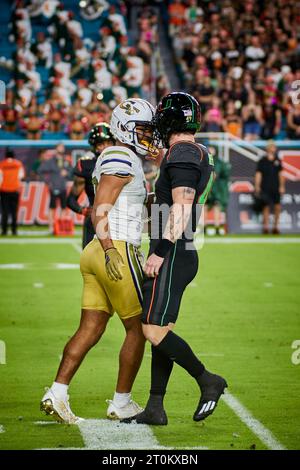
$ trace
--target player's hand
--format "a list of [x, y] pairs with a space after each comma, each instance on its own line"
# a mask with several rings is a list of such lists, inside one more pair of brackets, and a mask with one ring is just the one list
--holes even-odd
[[81, 214], [85, 217], [89, 217], [91, 215], [92, 211], [92, 207], [83, 207], [81, 210]]
[[118, 251], [115, 247], [113, 247], [106, 250], [105, 253], [106, 272], [110, 280], [115, 281], [121, 280], [123, 278], [122, 271], [122, 266], [124, 266], [124, 262], [122, 257]]
[[146, 265], [145, 263], [144, 270], [145, 274], [149, 277], [153, 277], [157, 276], [162, 265], [164, 260], [164, 258], [157, 256], [154, 252], [147, 260]]

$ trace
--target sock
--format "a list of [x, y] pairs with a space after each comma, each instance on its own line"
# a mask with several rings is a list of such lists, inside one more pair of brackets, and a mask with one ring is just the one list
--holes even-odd
[[68, 387], [68, 386], [69, 385], [56, 382], [53, 382], [51, 389], [54, 394], [54, 395], [58, 395], [63, 398], [67, 397]]
[[131, 393], [120, 393], [116, 392], [114, 393], [113, 402], [116, 406], [121, 407], [126, 406], [129, 402], [131, 398]]
[[163, 353], [155, 346], [152, 345], [151, 350], [152, 350], [151, 373], [151, 386], [150, 395], [159, 395], [163, 397], [166, 393], [166, 389], [174, 364], [172, 360]]
[[156, 348], [163, 353], [170, 359], [175, 362], [186, 370], [192, 377], [197, 378], [203, 373], [205, 369], [203, 364], [201, 362], [195, 355], [189, 345], [180, 337], [175, 334], [170, 330]]

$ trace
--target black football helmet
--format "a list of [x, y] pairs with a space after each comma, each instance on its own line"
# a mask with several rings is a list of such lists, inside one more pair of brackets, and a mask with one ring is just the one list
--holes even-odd
[[199, 103], [194, 97], [187, 93], [181, 92], [173, 92], [163, 97], [157, 107], [154, 119], [154, 123], [157, 133], [157, 139], [161, 140], [165, 147], [169, 147], [169, 138], [172, 133], [187, 132], [194, 134], [200, 129], [201, 119], [201, 112]]
[[91, 146], [91, 147], [95, 148], [97, 144], [101, 143], [104, 141], [111, 140], [114, 144], [115, 140], [111, 132], [109, 124], [108, 124], [104, 122], [99, 122], [92, 128], [89, 134], [88, 141]]

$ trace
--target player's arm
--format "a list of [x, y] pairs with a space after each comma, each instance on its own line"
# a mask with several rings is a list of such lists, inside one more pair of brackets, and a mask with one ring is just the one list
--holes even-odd
[[185, 230], [189, 221], [196, 192], [195, 188], [189, 187], [177, 187], [172, 190], [173, 207], [171, 207], [168, 219], [165, 230], [163, 235], [163, 239], [169, 240], [170, 242], [174, 243], [181, 237]]
[[67, 206], [73, 211], [79, 214], [81, 214], [85, 216], [89, 215], [91, 211], [91, 208], [83, 207], [78, 203], [78, 199], [85, 189], [85, 178], [81, 177], [75, 175], [74, 178], [72, 187], [67, 198]]
[[180, 239], [186, 228], [191, 215], [194, 200], [196, 192], [194, 188], [187, 186], [181, 186], [172, 189], [172, 194], [173, 204], [170, 210], [169, 215], [163, 236], [155, 250], [155, 251], [148, 259], [144, 269], [146, 275], [152, 277], [157, 275], [167, 253], [178, 239]]
[[281, 170], [279, 173], [279, 190], [280, 194], [284, 194], [285, 192], [285, 176], [284, 178], [283, 173]]
[[94, 203], [91, 216], [96, 235], [106, 255], [106, 268], [108, 276], [112, 280], [122, 279], [121, 265], [124, 264], [122, 257], [114, 246], [110, 233], [108, 215], [119, 196], [124, 186], [130, 182], [132, 178], [131, 176], [122, 177], [113, 175], [102, 174], [97, 186]]
[[261, 171], [257, 170], [255, 174], [255, 194], [259, 194], [261, 190], [262, 175]]

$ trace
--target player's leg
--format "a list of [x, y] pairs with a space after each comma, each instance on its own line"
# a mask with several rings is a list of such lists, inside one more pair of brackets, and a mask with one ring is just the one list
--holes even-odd
[[[152, 344], [151, 377], [151, 383], [150, 396], [145, 409], [142, 413], [135, 418], [137, 422], [142, 423], [163, 425], [167, 423], [167, 417], [163, 406], [163, 402], [167, 386], [173, 367], [173, 360], [160, 351], [157, 346], [174, 326], [176, 319], [174, 315], [170, 322], [167, 312], [168, 308], [174, 309], [174, 300], [179, 306], [175, 308], [178, 312], [181, 297], [175, 278], [180, 278], [176, 269], [176, 254], [174, 250], [167, 255], [158, 277], [154, 279], [146, 278], [143, 288], [143, 312], [142, 316], [143, 324], [143, 330], [146, 337]], [[173, 284], [174, 289], [170, 289]], [[163, 324], [165, 320], [167, 324]]]
[[64, 384], [68, 385], [76, 372], [87, 353], [100, 339], [106, 328], [110, 315], [106, 312], [94, 310], [82, 310], [80, 325], [76, 332], [68, 342], [64, 348], [63, 355], [55, 380], [56, 383]]
[[125, 339], [121, 348], [119, 355], [119, 370], [116, 389], [117, 393], [127, 393], [131, 392], [133, 384], [141, 364], [143, 357], [145, 345], [145, 338], [142, 329], [141, 317], [140, 315], [122, 320], [126, 333]]
[[13, 235], [17, 235], [17, 217], [19, 198], [19, 194], [20, 193], [16, 192], [11, 195], [10, 206], [11, 216], [12, 220], [11, 225], [12, 229], [12, 233]]
[[111, 419], [118, 419], [136, 415], [143, 410], [140, 406], [131, 399], [131, 392], [133, 384], [139, 369], [143, 358], [145, 343], [145, 338], [142, 331], [142, 327], [140, 315], [139, 315], [122, 321], [125, 328], [126, 334], [124, 341], [119, 354], [119, 369], [116, 390], [114, 394], [113, 400], [108, 400], [109, 406], [107, 412], [107, 416]]
[[108, 321], [111, 316], [105, 312], [94, 310], [84, 310], [83, 308], [79, 327], [76, 332], [68, 342], [64, 348], [63, 355], [55, 380], [50, 388], [46, 392], [41, 401], [41, 410], [59, 420], [69, 424], [76, 424], [80, 419], [72, 412], [69, 404], [68, 387], [72, 379], [87, 353], [99, 340], [104, 332]]
[[279, 191], [277, 191], [272, 195], [272, 199], [274, 206], [274, 219], [273, 234], [278, 234], [280, 233], [279, 228], [280, 215], [281, 211], [281, 206], [280, 201], [281, 197]]
[[273, 233], [275, 234], [279, 234], [279, 224], [281, 209], [281, 205], [280, 203], [276, 203], [275, 205], [274, 203], [274, 224]]
[[263, 216], [263, 233], [268, 234], [269, 232], [269, 221], [270, 209], [269, 205], [265, 205], [263, 208], [262, 212]]
[[66, 190], [64, 190], [60, 192], [59, 197], [61, 209], [61, 217], [64, 218], [67, 216], [67, 199]]
[[[172, 371], [170, 361], [175, 362], [186, 370], [197, 382], [201, 390], [201, 395], [199, 403], [194, 415], [194, 421], [204, 419], [213, 412], [220, 396], [227, 385], [225, 380], [221, 377], [206, 371], [204, 366], [194, 353], [188, 343], [170, 330], [176, 321], [179, 310], [181, 298], [185, 288], [196, 274], [198, 266], [197, 253], [192, 250], [179, 252], [184, 249], [177, 243], [170, 254], [172, 260], [170, 272], [168, 274], [168, 259], [165, 260], [159, 275], [153, 283], [151, 302], [147, 302], [148, 312], [143, 309], [143, 330], [146, 337], [152, 344], [152, 368], [150, 396], [144, 412], [135, 417], [136, 422], [142, 424], [167, 424], [167, 418], [163, 405], [163, 401], [166, 384]], [[160, 360], [164, 355], [166, 359], [164, 368], [161, 364]], [[168, 292], [166, 297], [161, 292]], [[176, 255], [177, 246], [178, 244], [178, 255]], [[156, 382], [156, 388], [152, 386]], [[145, 299], [150, 298], [145, 295]]]
[[71, 424], [78, 422], [78, 418], [72, 413], [68, 400], [68, 385], [81, 363], [83, 359], [92, 346], [98, 342], [105, 330], [108, 321], [112, 313], [112, 308], [110, 304], [107, 300], [105, 292], [102, 287], [98, 282], [96, 277], [91, 271], [90, 267], [94, 262], [95, 255], [94, 250], [94, 246], [89, 245], [83, 252], [81, 256], [81, 272], [84, 280], [82, 299], [82, 311], [80, 324], [78, 329], [75, 334], [67, 344], [64, 350], [63, 357], [54, 383], [44, 396], [41, 402], [41, 410], [64, 422]]
[[8, 202], [8, 194], [4, 192], [1, 192], [1, 221], [2, 235], [6, 235], [7, 234], [8, 216], [9, 211]]
[[144, 351], [145, 339], [142, 330], [141, 318], [140, 317], [142, 308], [141, 303], [141, 295], [142, 269], [139, 262], [137, 249], [131, 245], [124, 242], [114, 241], [114, 243], [122, 257], [124, 261], [123, 274], [123, 279], [116, 282], [111, 281], [107, 279], [105, 286], [114, 309], [118, 314], [124, 326], [126, 333], [125, 339], [121, 348], [119, 356], [119, 371], [115, 394], [113, 400], [109, 400], [109, 406], [107, 412], [107, 416], [112, 419], [117, 419], [124, 418], [135, 415], [142, 410], [131, 398], [131, 390], [141, 363]]
[[49, 213], [49, 231], [52, 235], [53, 234], [54, 228], [54, 222], [56, 206], [56, 198], [55, 194], [51, 191], [50, 190], [50, 194]]

